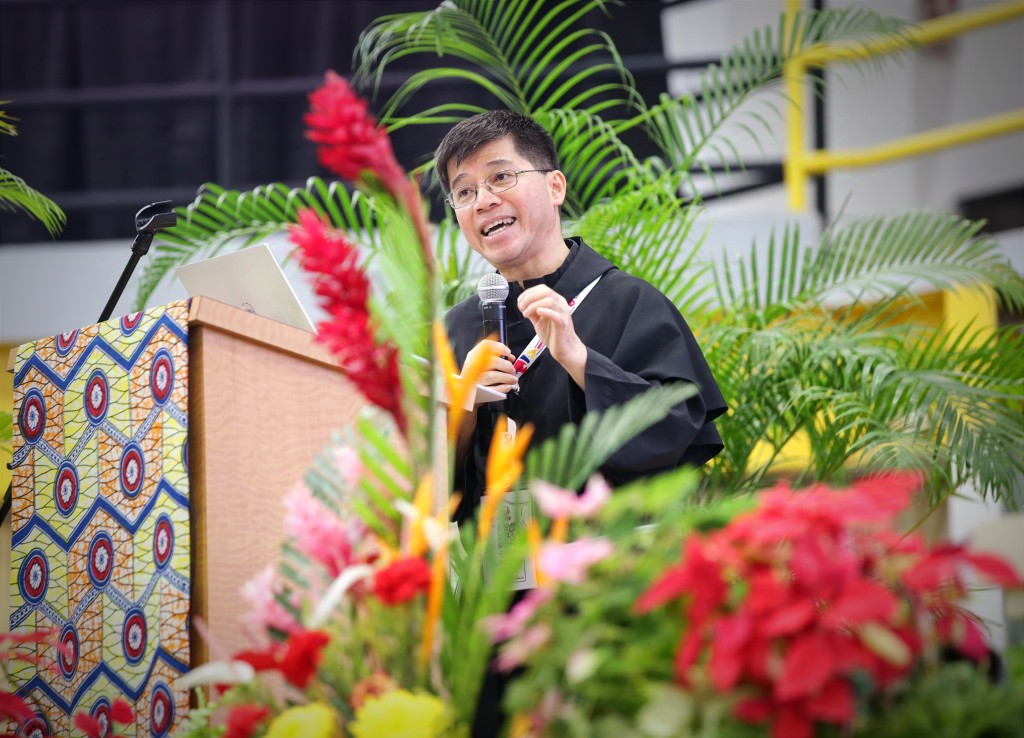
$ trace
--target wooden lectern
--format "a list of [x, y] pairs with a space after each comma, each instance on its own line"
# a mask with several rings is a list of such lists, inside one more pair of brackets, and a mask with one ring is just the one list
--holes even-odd
[[[330, 353], [307, 332], [199, 296], [190, 304], [190, 472], [192, 521], [192, 612], [206, 622], [218, 645], [232, 652], [248, 645], [239, 632], [240, 615], [247, 610], [239, 592], [241, 585], [268, 564], [276, 562], [283, 536], [283, 496], [300, 481], [318, 453], [327, 446], [332, 433], [354, 422], [366, 401], [344, 377]], [[207, 643], [192, 631], [192, 665], [208, 661]]]

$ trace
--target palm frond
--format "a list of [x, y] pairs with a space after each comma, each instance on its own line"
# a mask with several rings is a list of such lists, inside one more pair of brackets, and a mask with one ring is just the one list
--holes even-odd
[[226, 190], [215, 184], [206, 183], [194, 201], [187, 206], [176, 208], [179, 218], [178, 225], [157, 235], [155, 257], [148, 260], [139, 282], [135, 299], [136, 308], [142, 309], [156, 288], [170, 273], [173, 268], [201, 256], [208, 258], [226, 249], [247, 247], [280, 232], [295, 222], [298, 209], [311, 208], [348, 234], [352, 240], [371, 249], [379, 248], [380, 242], [374, 202], [361, 192], [351, 193], [339, 182], [327, 182], [319, 177], [310, 177], [304, 187], [291, 188], [281, 183], [266, 184], [249, 191]]
[[63, 227], [66, 221], [66, 217], [62, 209], [54, 202], [27, 184], [25, 180], [4, 169], [0, 169], [0, 209], [15, 211], [20, 211], [41, 222], [52, 236], [56, 236]]
[[770, 97], [761, 98], [760, 105], [741, 110], [754, 94], [772, 83], [780, 80], [785, 62], [818, 44], [839, 41], [864, 41], [906, 34], [906, 25], [868, 10], [855, 8], [800, 11], [794, 20], [793, 32], [789, 32], [786, 18], [782, 16], [777, 27], [767, 27], [757, 31], [741, 45], [736, 47], [716, 65], [711, 65], [701, 77], [696, 90], [677, 97], [662, 95], [658, 104], [631, 120], [618, 125], [619, 132], [643, 124], [673, 167], [685, 172], [705, 160], [699, 159], [706, 146], [711, 150], [711, 158], [726, 165], [732, 162], [742, 165], [735, 145], [730, 137], [720, 134], [727, 123], [738, 128], [754, 142], [760, 143], [759, 133], [773, 135], [769, 117], [780, 118], [779, 110]]
[[654, 285], [674, 303], [684, 315], [697, 315], [706, 311], [710, 297], [711, 281], [708, 273], [711, 266], [698, 260], [704, 235], [694, 235], [694, 227], [702, 212], [700, 205], [687, 203], [677, 196], [679, 176], [671, 173], [647, 184], [625, 192], [590, 208], [574, 225], [576, 231], [596, 250], [625, 271]]
[[721, 260], [716, 270], [715, 286], [719, 304], [737, 312], [760, 313], [767, 323], [776, 315], [811, 304], [876, 304], [888, 308], [896, 297], [905, 297], [920, 289], [940, 290], [980, 284], [991, 286], [1007, 305], [1019, 309], [1024, 303], [1024, 280], [1016, 273], [993, 240], [978, 235], [984, 223], [966, 221], [952, 214], [912, 213], [893, 216], [874, 216], [825, 231], [816, 247], [802, 245], [799, 227], [787, 224], [781, 233], [773, 230], [764, 253], [755, 244], [743, 259], [737, 261]]
[[[396, 113], [423, 84], [458, 79], [472, 83], [496, 98], [503, 107], [526, 114], [559, 108], [573, 108], [593, 114], [612, 105], [639, 105], [631, 80], [608, 36], [592, 29], [573, 27], [584, 15], [593, 10], [606, 10], [610, 0], [565, 0], [553, 6], [526, 0], [508, 0], [499, 4], [488, 0], [447, 0], [431, 11], [387, 15], [375, 20], [361, 35], [353, 58], [358, 82], [372, 82], [376, 87], [389, 64], [408, 55], [426, 53], [460, 60], [466, 67], [444, 66], [418, 73], [406, 80], [382, 109], [381, 120], [390, 127], [428, 121], [418, 115], [402, 119]], [[467, 105], [456, 101], [431, 108], [427, 117], [432, 120], [466, 116]]]
[[682, 383], [666, 386], [654, 387], [624, 404], [610, 408], [600, 413], [589, 412], [578, 426], [568, 424], [562, 427], [557, 437], [551, 438], [529, 452], [526, 459], [525, 474], [526, 479], [542, 479], [567, 489], [578, 489], [583, 482], [629, 440], [666, 417], [674, 406], [696, 394], [697, 390], [693, 385]]
[[617, 136], [611, 125], [592, 113], [580, 110], [556, 109], [535, 113], [534, 118], [549, 131], [556, 145], [562, 170], [566, 173], [568, 182], [566, 199], [562, 206], [563, 212], [569, 218], [578, 217], [594, 205], [607, 199], [624, 190], [629, 191], [655, 180], [654, 174], [637, 160], [631, 149]]

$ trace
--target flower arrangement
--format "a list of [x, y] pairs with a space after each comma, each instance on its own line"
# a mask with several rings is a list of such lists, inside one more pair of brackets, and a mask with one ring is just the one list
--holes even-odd
[[[567, 577], [565, 568], [539, 563], [552, 580], [490, 626], [491, 635], [502, 644], [498, 667], [526, 666], [510, 693], [510, 706], [519, 712], [518, 735], [744, 736], [769, 734], [775, 738], [809, 738], [830, 727], [848, 735], [886, 705], [880, 697], [905, 690], [927, 664], [934, 666], [939, 647], [951, 647], [970, 660], [981, 661], [989, 654], [979, 623], [955, 604], [966, 593], [964, 575], [969, 570], [1000, 586], [1024, 586], [1018, 574], [999, 558], [948, 545], [928, 549], [917, 535], [900, 535], [891, 528], [896, 515], [907, 506], [919, 480], [908, 475], [867, 478], [842, 491], [819, 486], [797, 492], [782, 484], [760, 494], [753, 509], [721, 511], [730, 521], [704, 534], [698, 527], [721, 524], [708, 509], [682, 510], [649, 502], [663, 519], [638, 531], [616, 524], [628, 509], [621, 501], [596, 516], [596, 528], [615, 539], [588, 537], [588, 524], [577, 522], [582, 535], [562, 548], [592, 549], [602, 540], [606, 545]], [[560, 515], [550, 490], [537, 495], [541, 508]], [[582, 573], [588, 564], [597, 564], [588, 576]], [[637, 498], [640, 487], [625, 496]]]

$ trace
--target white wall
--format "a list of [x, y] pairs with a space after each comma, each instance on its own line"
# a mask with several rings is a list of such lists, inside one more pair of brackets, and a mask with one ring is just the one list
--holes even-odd
[[[960, 123], [1024, 107], [1024, 18], [1003, 25], [971, 32], [940, 48], [930, 47], [888, 59], [881, 68], [830, 66], [826, 108], [827, 147], [832, 150], [868, 146], [927, 130]], [[828, 196], [833, 212], [845, 206], [845, 212], [852, 215], [899, 212], [911, 209], [956, 211], [960, 199], [1007, 188], [1024, 182], [1024, 132], [938, 153], [866, 169], [835, 171], [828, 176]], [[722, 56], [760, 27], [777, 27], [783, 0], [704, 0], [670, 7], [663, 15], [663, 43], [669, 60]], [[736, 126], [722, 128], [747, 163], [782, 159], [785, 155], [782, 122], [770, 112], [776, 135], [760, 135], [758, 144]], [[782, 213], [786, 207], [785, 192], [779, 187], [710, 204], [713, 213], [753, 212]], [[921, 21], [919, 0], [834, 0], [825, 6], [835, 8], [855, 5], [910, 22]], [[681, 70], [670, 77], [670, 92], [677, 95], [694, 86], [699, 74]], [[779, 95], [755, 96], [744, 108], [766, 113], [765, 97], [785, 108]], [[991, 0], [960, 0], [959, 9], [964, 10], [991, 4]], [[813, 142], [809, 114], [805, 140]], [[811, 100], [803, 101], [809, 112]]]

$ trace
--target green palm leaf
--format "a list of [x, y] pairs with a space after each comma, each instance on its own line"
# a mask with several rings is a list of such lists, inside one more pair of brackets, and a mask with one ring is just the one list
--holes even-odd
[[696, 394], [698, 390], [692, 384], [681, 383], [672, 385], [654, 387], [628, 402], [601, 412], [589, 412], [578, 426], [569, 424], [562, 427], [557, 437], [551, 438], [529, 452], [526, 459], [525, 474], [526, 479], [542, 479], [567, 489], [576, 489], [621, 447], [635, 436], [667, 417], [671, 408]]
[[148, 260], [140, 279], [135, 300], [137, 309], [143, 307], [156, 288], [175, 267], [200, 257], [207, 258], [225, 250], [250, 246], [284, 230], [295, 221], [298, 209], [312, 208], [348, 234], [352, 240], [371, 249], [379, 248], [380, 241], [373, 199], [360, 192], [350, 192], [339, 182], [327, 182], [319, 177], [310, 177], [304, 187], [291, 188], [279, 183], [264, 185], [249, 191], [226, 190], [215, 184], [206, 183], [192, 204], [175, 209], [179, 216], [178, 225], [157, 235], [156, 256]]
[[950, 214], [912, 213], [893, 216], [874, 216], [825, 231], [816, 247], [802, 246], [800, 230], [795, 226], [786, 226], [781, 233], [772, 232], [764, 254], [754, 245], [744, 258], [733, 263], [722, 259], [716, 270], [716, 294], [721, 307], [761, 314], [766, 323], [782, 312], [798, 309], [802, 305], [833, 303], [878, 304], [880, 300], [907, 296], [912, 288], [938, 290], [981, 284], [992, 286], [1007, 305], [1019, 309], [1024, 303], [1024, 281], [1001, 255], [996, 241], [978, 235], [984, 223], [967, 221]]
[[680, 176], [669, 174], [639, 188], [627, 191], [590, 208], [574, 225], [574, 229], [596, 250], [625, 271], [654, 285], [674, 303], [684, 315], [695, 315], [707, 310], [710, 299], [709, 265], [700, 261], [698, 256], [704, 237], [694, 235], [694, 227], [703, 210], [699, 205], [688, 204], [676, 195]]
[[[843, 41], [865, 42], [870, 39], [907, 33], [905, 24], [862, 8], [800, 11], [795, 18], [792, 33], [787, 32], [787, 19], [783, 15], [776, 28], [767, 27], [756, 32], [703, 74], [696, 90], [678, 97], [662, 96], [658, 104], [632, 120], [617, 125], [618, 132], [643, 124], [672, 167], [680, 171], [688, 171], [698, 164], [714, 179], [708, 166], [708, 160], [715, 160], [728, 166], [730, 162], [740, 163], [740, 157], [730, 135], [724, 135], [723, 130], [728, 123], [759, 144], [761, 135], [773, 133], [769, 117], [781, 118], [778, 108], [770, 97], [764, 97], [754, 106], [745, 106], [756, 92], [780, 79], [785, 62], [819, 43]], [[713, 156], [699, 158], [706, 146]]]
[[4, 169], [0, 169], [0, 209], [15, 211], [20, 211], [41, 222], [52, 236], [56, 236], [62, 229], [66, 221], [66, 217], [63, 211], [56, 203], [28, 185], [23, 179]]
[[580, 216], [592, 206], [622, 191], [633, 191], [636, 187], [656, 181], [655, 175], [638, 161], [632, 151], [617, 135], [611, 125], [592, 113], [579, 110], [556, 109], [535, 113], [534, 118], [551, 134], [558, 152], [561, 168], [566, 174], [568, 183], [566, 199], [562, 207], [565, 216], [571, 218]]
[[[361, 35], [353, 58], [358, 80], [378, 82], [390, 63], [409, 55], [424, 53], [461, 60], [470, 68], [440, 67], [412, 75], [396, 92], [382, 111], [381, 118], [390, 128], [410, 123], [428, 122], [417, 115], [405, 120], [396, 115], [418, 88], [428, 83], [458, 79], [469, 81], [496, 97], [502, 106], [525, 114], [562, 107], [592, 112], [637, 100], [628, 73], [624, 70], [610, 39], [599, 31], [573, 27], [588, 11], [607, 9], [608, 0], [564, 0], [553, 7], [530, 0], [509, 0], [499, 3], [488, 0], [448, 0], [431, 11], [386, 15], [373, 22]], [[471, 110], [458, 102], [431, 108], [426, 118], [463, 116]], [[610, 71], [618, 80], [614, 82], [603, 81]], [[581, 69], [570, 76], [569, 69]]]

